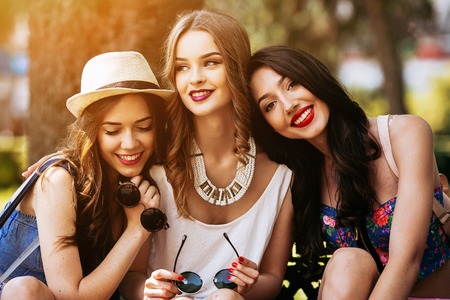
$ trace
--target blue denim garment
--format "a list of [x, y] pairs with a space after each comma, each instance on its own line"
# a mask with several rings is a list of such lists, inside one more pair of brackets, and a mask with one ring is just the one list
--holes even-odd
[[[15, 210], [0, 230], [0, 274], [3, 274], [17, 258], [34, 240], [38, 235], [37, 223], [35, 217], [24, 214], [17, 210]], [[21, 276], [33, 276], [46, 284], [45, 277], [42, 263], [40, 247], [38, 247], [13, 272], [8, 279]]]

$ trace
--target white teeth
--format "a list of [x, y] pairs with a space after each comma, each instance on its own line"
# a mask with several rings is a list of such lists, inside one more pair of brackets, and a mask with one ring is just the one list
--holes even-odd
[[199, 97], [205, 95], [209, 93], [208, 91], [201, 91], [197, 92], [193, 92], [191, 95], [195, 97]]
[[134, 155], [120, 155], [120, 158], [123, 160], [129, 161], [133, 161], [137, 159], [141, 156], [140, 154], [136, 154]]
[[311, 113], [312, 109], [310, 106], [306, 111], [304, 111], [301, 115], [294, 123], [294, 125], [297, 125], [304, 121], [309, 114]]

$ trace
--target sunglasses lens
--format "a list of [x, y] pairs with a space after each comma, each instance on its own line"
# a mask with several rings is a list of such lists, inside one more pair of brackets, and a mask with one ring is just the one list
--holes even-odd
[[122, 206], [127, 207], [133, 207], [137, 205], [139, 203], [140, 199], [140, 194], [139, 190], [134, 184], [130, 182], [128, 182], [120, 184], [116, 191], [116, 196], [117, 200]]
[[141, 215], [141, 223], [144, 228], [149, 231], [153, 232], [158, 231], [164, 228], [166, 229], [170, 226], [167, 223], [167, 218], [165, 214], [160, 210], [156, 208], [148, 208], [143, 211]]
[[228, 270], [229, 269], [223, 269], [216, 273], [216, 274], [214, 277], [214, 284], [218, 289], [225, 288], [230, 289], [234, 289], [238, 286], [233, 282], [229, 281], [227, 277], [231, 275]]
[[203, 282], [199, 275], [193, 272], [184, 272], [180, 274], [185, 278], [181, 281], [177, 281], [176, 284], [180, 291], [187, 293], [195, 293], [199, 291], [203, 285]]

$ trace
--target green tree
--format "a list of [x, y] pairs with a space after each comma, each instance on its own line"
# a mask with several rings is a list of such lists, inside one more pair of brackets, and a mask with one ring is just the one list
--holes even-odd
[[389, 113], [405, 113], [404, 97], [405, 91], [402, 73], [402, 50], [405, 45], [413, 43], [417, 37], [425, 32], [433, 30], [433, 15], [431, 7], [431, 0], [398, 0], [394, 1], [384, 0], [290, 0], [232, 1], [206, 0], [206, 5], [230, 11], [245, 25], [249, 32], [255, 49], [272, 44], [288, 44], [305, 50], [318, 57], [333, 69], [337, 67], [345, 50], [356, 47], [365, 53], [377, 57], [385, 78], [384, 89], [384, 96], [388, 101]]

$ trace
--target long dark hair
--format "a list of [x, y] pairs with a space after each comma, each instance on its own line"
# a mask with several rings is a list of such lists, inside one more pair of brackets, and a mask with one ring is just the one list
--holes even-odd
[[[326, 128], [329, 151], [335, 168], [334, 179], [338, 187], [336, 194], [338, 200], [337, 209], [337, 226], [356, 226], [369, 213], [376, 198], [369, 180], [370, 162], [380, 156], [380, 148], [377, 142], [369, 133], [369, 120], [357, 102], [353, 101], [347, 92], [324, 64], [306, 52], [287, 46], [270, 46], [257, 51], [251, 58], [248, 68], [249, 77], [262, 66], [268, 66], [280, 75], [285, 76], [299, 83], [317, 97], [326, 103], [330, 111], [329, 121]], [[255, 102], [252, 100], [253, 130], [255, 138], [273, 160], [288, 165], [293, 171], [295, 175], [292, 192], [296, 226], [294, 232], [297, 252], [301, 255], [301, 261], [306, 264], [310, 264], [320, 255], [324, 253], [322, 222], [320, 218], [322, 194], [322, 173], [324, 169], [324, 158], [322, 153], [303, 139], [288, 139], [275, 132], [265, 120]]]

